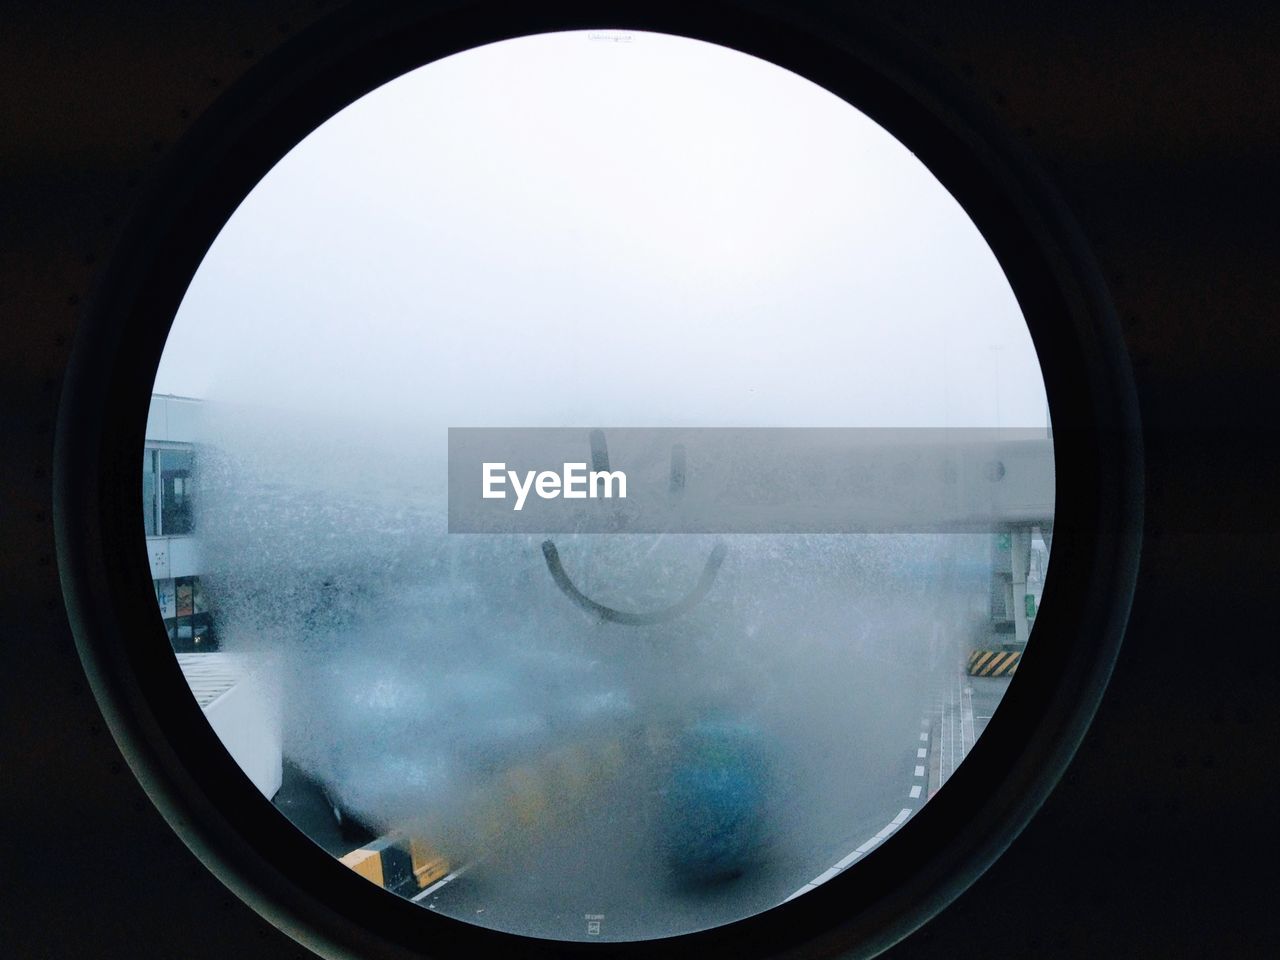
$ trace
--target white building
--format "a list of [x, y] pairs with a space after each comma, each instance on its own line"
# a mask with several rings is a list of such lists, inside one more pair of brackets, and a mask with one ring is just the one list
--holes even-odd
[[143, 514], [150, 561], [157, 599], [175, 650], [181, 652], [217, 648], [215, 629], [204, 601], [200, 580], [200, 558], [194, 523], [195, 481], [195, 445], [199, 438], [200, 400], [166, 395], [152, 395], [146, 428], [143, 470]]

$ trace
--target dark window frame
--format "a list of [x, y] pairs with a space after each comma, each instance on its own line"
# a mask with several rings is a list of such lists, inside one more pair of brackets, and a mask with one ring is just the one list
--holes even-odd
[[[953, 899], [1012, 841], [1061, 775], [1097, 707], [1123, 632], [1137, 566], [1142, 520], [1142, 448], [1131, 374], [1107, 293], [1084, 239], [1047, 181], [1005, 128], [969, 98], [963, 85], [873, 20], [807, 8], [803, 15], [759, 3], [463, 3], [445, 12], [393, 0], [340, 11], [264, 60], [214, 106], [172, 152], [170, 164], [153, 184], [77, 335], [60, 410], [56, 457], [55, 524], [73, 631], [92, 688], [163, 814], [204, 862], [257, 911], [323, 952], [382, 957], [458, 954], [699, 957], [711, 950], [746, 957], [841, 948], [868, 956], [904, 936]], [[290, 147], [335, 111], [379, 84], [440, 56], [514, 35], [595, 27], [662, 31], [716, 42], [774, 61], [844, 97], [907, 145], [956, 196], [987, 239], [1014, 287], [1042, 362], [1053, 422], [1059, 485], [1053, 560], [1037, 621], [1037, 643], [983, 737], [935, 799], [857, 866], [803, 897], [739, 923], [665, 941], [615, 944], [549, 943], [459, 924], [386, 893], [348, 871], [293, 828], [265, 801], [222, 748], [185, 686], [156, 611], [138, 509], [139, 465], [150, 387], [177, 303], [204, 253], [239, 200]]]
[[159, 536], [160, 525], [159, 514], [160, 493], [157, 462], [158, 458], [158, 448], [148, 445], [144, 450], [143, 485], [143, 496], [144, 535], [150, 537]]
[[[159, 507], [159, 529], [162, 536], [188, 536], [194, 534], [194, 522], [193, 509], [194, 489], [190, 489], [194, 477], [195, 463], [195, 450], [190, 447], [157, 447]], [[188, 463], [184, 468], [165, 470], [166, 454], [186, 456]], [[170, 493], [170, 483], [176, 484], [174, 491]], [[175, 488], [180, 482], [181, 493]]]

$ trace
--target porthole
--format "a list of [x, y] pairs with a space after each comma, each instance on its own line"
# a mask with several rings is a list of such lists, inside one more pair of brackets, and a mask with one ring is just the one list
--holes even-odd
[[[864, 56], [791, 26], [624, 16], [608, 28], [547, 14], [498, 34], [465, 18], [363, 37], [318, 34], [297, 78], [260, 74], [261, 101], [231, 97], [187, 153], [102, 297], [101, 351], [81, 346], [69, 402], [98, 408], [61, 431], [63, 566], [87, 617], [76, 630], [91, 678], [155, 799], [205, 861], [261, 911], [327, 950], [398, 956], [491, 946], [521, 953], [700, 951], [713, 944], [760, 956], [811, 943], [878, 949], [945, 902], [1017, 831], [1061, 770], [1099, 695], [1125, 609], [1140, 515], [1122, 355], [1086, 364], [1107, 333], [1105, 303], [1051, 203], [948, 104], [906, 94]], [[595, 503], [595, 474], [631, 485], [630, 503]], [[90, 494], [65, 471], [90, 460], [103, 484]], [[592, 494], [569, 504], [575, 464]], [[488, 494], [462, 511], [458, 483]]]

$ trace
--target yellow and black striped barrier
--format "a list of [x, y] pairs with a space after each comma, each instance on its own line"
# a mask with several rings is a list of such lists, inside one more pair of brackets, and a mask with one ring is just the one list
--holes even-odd
[[1013, 675], [1022, 655], [1021, 651], [976, 650], [971, 652], [968, 659], [967, 670], [968, 675], [980, 677], [1005, 677]]
[[424, 841], [392, 834], [378, 839], [341, 857], [341, 862], [365, 878], [391, 891], [403, 894], [424, 888], [447, 875], [450, 869], [449, 862]]

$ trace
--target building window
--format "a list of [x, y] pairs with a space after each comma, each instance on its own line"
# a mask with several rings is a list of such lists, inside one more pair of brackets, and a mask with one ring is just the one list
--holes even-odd
[[198, 576], [160, 579], [154, 582], [156, 597], [168, 636], [175, 652], [210, 652], [218, 648], [213, 622], [205, 602], [202, 586]]
[[189, 450], [166, 450], [158, 450], [159, 466], [161, 522], [159, 531], [164, 535], [169, 536], [190, 534], [193, 530], [193, 515], [192, 511], [193, 491], [192, 477], [194, 454]]

